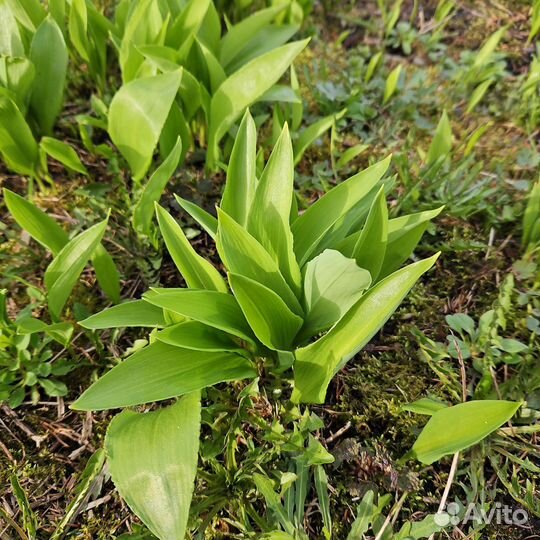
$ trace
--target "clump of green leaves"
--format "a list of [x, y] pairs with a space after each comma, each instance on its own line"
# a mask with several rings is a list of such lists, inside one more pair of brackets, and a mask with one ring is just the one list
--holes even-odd
[[120, 287], [119, 274], [113, 259], [101, 243], [107, 226], [108, 218], [71, 238], [65, 230], [53, 219], [29, 201], [5, 188], [3, 194], [8, 209], [15, 220], [33, 239], [46, 248], [53, 254], [53, 259], [45, 272], [44, 281], [47, 292], [47, 300], [50, 313], [54, 320], [58, 320], [72, 291], [89, 260], [92, 260], [98, 281], [104, 291], [114, 302], [118, 302], [120, 298]]
[[6, 309], [7, 290], [0, 290], [0, 401], [5, 401], [12, 408], [18, 407], [28, 395], [35, 404], [40, 398], [40, 393], [53, 397], [67, 395], [67, 387], [59, 378], [76, 368], [74, 362], [56, 356], [53, 344], [57, 343], [66, 348], [70, 345], [74, 325], [64, 322], [47, 324], [31, 315], [36, 305], [31, 304], [19, 312], [14, 320], [9, 317]]
[[47, 155], [59, 161], [70, 171], [86, 174], [86, 169], [71, 146], [50, 136], [63, 106], [68, 60], [68, 49], [59, 22], [38, 2], [23, 2], [16, 0], [0, 4], [0, 16], [3, 22], [2, 35], [0, 42], [0, 153], [9, 168], [20, 174], [39, 179], [48, 177], [47, 168]]
[[[90, 329], [130, 326], [153, 327], [148, 344], [97, 381], [72, 406], [83, 410], [125, 407], [190, 394], [220, 382], [256, 377], [261, 370], [289, 378], [293, 386], [292, 401], [323, 403], [329, 383], [336, 372], [368, 342], [392, 314], [421, 275], [432, 267], [438, 255], [403, 267], [434, 213], [421, 213], [389, 219], [383, 179], [391, 159], [387, 158], [343, 182], [300, 214], [294, 194], [294, 154], [288, 128], [284, 128], [259, 179], [256, 175], [256, 126], [248, 111], [244, 116], [231, 154], [223, 198], [216, 218], [179, 200], [212, 236], [227, 274], [226, 280], [213, 265], [196, 253], [172, 216], [161, 207], [156, 208], [159, 226], [168, 250], [187, 284], [187, 288], [153, 288], [138, 300], [110, 308], [80, 323]], [[152, 521], [140, 504], [131, 504], [144, 521]], [[163, 444], [151, 450], [161, 456]], [[122, 434], [110, 433], [111, 443]], [[123, 492], [129, 501], [129, 485]]]

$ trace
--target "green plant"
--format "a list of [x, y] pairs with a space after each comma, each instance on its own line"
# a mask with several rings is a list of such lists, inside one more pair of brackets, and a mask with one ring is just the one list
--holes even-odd
[[118, 302], [120, 298], [120, 284], [118, 271], [112, 258], [101, 243], [107, 224], [107, 219], [72, 238], [60, 226], [57, 222], [30, 202], [9, 190], [3, 189], [4, 199], [11, 214], [17, 223], [33, 238], [52, 253], [53, 259], [46, 271], [44, 278], [44, 282], [47, 289], [47, 299], [50, 312], [54, 320], [58, 319], [70, 295], [87, 263], [91, 259], [95, 270], [97, 279], [101, 287], [114, 302]]
[[[108, 128], [112, 139], [129, 162], [136, 179], [140, 179], [148, 168], [149, 160], [159, 140], [162, 152], [169, 153], [179, 135], [186, 153], [196, 134], [202, 147], [208, 138], [207, 167], [215, 170], [220, 156], [219, 145], [245, 108], [258, 101], [278, 101], [292, 98], [286, 88], [274, 87], [294, 59], [307, 44], [307, 40], [284, 44], [298, 31], [298, 25], [275, 22], [288, 6], [280, 5], [261, 10], [232, 26], [222, 35], [219, 15], [212, 1], [190, 1], [181, 11], [154, 0], [134, 4], [124, 1], [117, 7], [115, 20], [117, 31], [115, 37], [124, 84], [111, 102]], [[137, 129], [149, 127], [148, 142], [140, 141]], [[136, 103], [136, 112], [131, 106]]]
[[507, 27], [502, 27], [492, 34], [485, 42], [479, 50], [474, 52], [466, 51], [462, 54], [462, 59], [463, 65], [456, 71], [455, 78], [461, 82], [465, 91], [470, 95], [467, 106], [466, 112], [469, 113], [479, 104], [493, 84], [494, 84], [505, 75], [506, 64], [504, 53], [497, 53], [496, 49], [507, 31]]
[[50, 137], [58, 116], [62, 110], [68, 62], [68, 51], [61, 28], [52, 14], [48, 14], [40, 2], [24, 2], [14, 0], [0, 3], [0, 13], [3, 23], [0, 53], [0, 152], [8, 167], [20, 174], [39, 179], [49, 179], [47, 169], [47, 155], [59, 161], [70, 171], [86, 174], [86, 170], [74, 150], [66, 143]]
[[34, 404], [40, 400], [40, 391], [49, 396], [66, 396], [68, 387], [58, 379], [76, 368], [74, 362], [66, 359], [59, 359], [53, 347], [54, 343], [59, 343], [64, 349], [69, 347], [73, 331], [73, 325], [65, 322], [47, 324], [31, 315], [33, 310], [40, 307], [38, 303], [32, 303], [19, 312], [13, 321], [9, 316], [6, 308], [7, 298], [7, 290], [0, 290], [0, 401], [4, 401], [12, 408], [18, 407], [29, 393]]
[[529, 195], [527, 205], [523, 217], [522, 230], [522, 247], [527, 251], [535, 250], [540, 245], [540, 180], [533, 184], [533, 185]]
[[[389, 220], [381, 180], [389, 165], [389, 158], [344, 181], [299, 216], [293, 192], [293, 149], [286, 125], [260, 178], [256, 180], [256, 125], [246, 112], [238, 133], [228, 167], [227, 181], [217, 219], [199, 210], [203, 225], [215, 239], [219, 255], [228, 273], [228, 283], [211, 264], [194, 252], [177, 222], [163, 209], [157, 206], [157, 217], [165, 243], [188, 288], [150, 290], [139, 300], [113, 307], [82, 322], [85, 327], [94, 329], [127, 326], [153, 326], [148, 346], [131, 356], [92, 385], [72, 406], [84, 410], [123, 407], [171, 398], [197, 391], [220, 382], [255, 377], [260, 369], [282, 377], [294, 369], [292, 402], [323, 402], [330, 379], [384, 324], [420, 276], [433, 265], [438, 255], [399, 269], [415, 247], [433, 214], [420, 213]], [[110, 434], [111, 443], [120, 435]]]

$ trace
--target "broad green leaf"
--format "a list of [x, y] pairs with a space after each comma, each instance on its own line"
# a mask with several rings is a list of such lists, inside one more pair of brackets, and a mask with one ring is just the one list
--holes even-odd
[[51, 251], [56, 256], [69, 241], [68, 235], [57, 223], [57, 222], [29, 201], [9, 190], [4, 188], [3, 192], [5, 202], [10, 212], [15, 220], [19, 225], [23, 229], [39, 243]]
[[368, 271], [357, 266], [355, 260], [344, 257], [340, 252], [333, 250], [325, 250], [306, 265], [304, 280], [304, 299], [306, 316], [304, 326], [301, 333], [302, 337], [307, 338], [315, 335], [336, 323], [356, 302], [371, 283], [371, 277]]
[[84, 268], [101, 241], [107, 226], [107, 219], [81, 233], [64, 246], [48, 267], [44, 277], [44, 281], [48, 291], [47, 295], [49, 308], [53, 317], [59, 317], [64, 306], [71, 292]]
[[217, 219], [194, 203], [186, 200], [176, 195], [174, 196], [179, 205], [208, 233], [211, 238], [215, 240], [217, 234], [218, 224]]
[[386, 81], [384, 94], [383, 101], [383, 105], [387, 103], [392, 97], [395, 93], [397, 89], [402, 69], [402, 65], [401, 64], [394, 68], [391, 72], [388, 77]]
[[81, 173], [88, 176], [88, 172], [86, 168], [81, 162], [79, 157], [74, 149], [67, 143], [51, 137], [42, 137], [40, 144], [41, 148], [51, 157], [61, 163], [67, 168], [72, 171]]
[[86, 4], [86, 0], [72, 0], [69, 13], [68, 30], [71, 43], [82, 59], [89, 63], [90, 60], [90, 45], [87, 34], [88, 28], [88, 10]]
[[440, 214], [444, 207], [440, 207], [436, 209], [403, 216], [390, 220], [388, 224], [388, 237], [386, 251], [384, 260], [379, 277], [385, 277], [396, 270], [409, 258], [428, 226], [430, 221]]
[[257, 373], [253, 366], [245, 357], [229, 352], [213, 352], [184, 349], [157, 341], [132, 355], [112, 369], [86, 390], [71, 407], [76, 410], [104, 410], [153, 402], [180, 396], [222, 382], [256, 377]]
[[198, 255], [187, 239], [182, 229], [170, 214], [160, 206], [156, 204], [156, 212], [159, 225], [161, 232], [168, 250], [175, 264], [187, 283], [188, 287], [195, 289], [203, 289], [219, 291], [225, 293], [229, 290], [225, 281], [214, 266], [202, 257]]
[[447, 407], [446, 403], [434, 399], [428, 398], [421, 398], [421, 399], [405, 405], [401, 407], [401, 411], [402, 410], [419, 414], [422, 414], [431, 416], [440, 410]]
[[243, 65], [257, 57], [283, 45], [292, 38], [294, 34], [299, 30], [299, 25], [272, 24], [265, 27], [257, 33], [257, 35], [250, 40], [246, 42], [243, 48], [235, 58], [226, 67], [226, 73], [229, 74], [233, 73], [242, 67]]
[[449, 155], [452, 147], [452, 132], [450, 123], [446, 111], [443, 111], [442, 115], [437, 126], [432, 142], [429, 149], [427, 159], [426, 161], [428, 165], [432, 165], [440, 159]]
[[258, 339], [269, 348], [275, 350], [289, 350], [296, 335], [303, 323], [302, 318], [292, 312], [281, 298], [273, 291], [256, 281], [241, 275], [229, 273], [229, 282], [236, 298], [245, 316]]
[[164, 289], [164, 291], [154, 295], [145, 294], [145, 300], [157, 306], [221, 330], [251, 342], [253, 341], [253, 334], [236, 300], [232, 295], [214, 291], [183, 289], [176, 289], [170, 293], [168, 289]]
[[190, 35], [195, 35], [201, 26], [210, 4], [210, 0], [190, 0], [182, 10], [180, 14], [172, 24], [170, 29], [167, 34], [167, 43], [177, 50], [181, 48], [183, 44]]
[[290, 65], [294, 59], [305, 47], [309, 40], [304, 40], [285, 45], [258, 57], [245, 65], [226, 79], [212, 97], [209, 126], [209, 137], [207, 163], [210, 168], [215, 167], [215, 162], [219, 154], [218, 147], [220, 141], [243, 111], [275, 84]]
[[30, 129], [24, 117], [19, 109], [9, 96], [9, 92], [4, 89], [0, 88], [0, 152], [4, 161], [9, 168], [20, 174], [32, 177], [36, 175], [39, 157], [38, 150], [38, 146]]
[[520, 407], [522, 403], [498, 400], [476, 400], [441, 409], [433, 415], [419, 436], [412, 449], [419, 461], [426, 464], [430, 464], [440, 459], [446, 455], [453, 454], [475, 445], [512, 418]]
[[213, 2], [210, 2], [209, 6], [197, 36], [214, 54], [217, 54], [221, 37], [221, 18]]
[[390, 156], [355, 175], [344, 182], [338, 185], [311, 206], [293, 222], [292, 229], [294, 236], [294, 247], [301, 267], [307, 262], [311, 254], [329, 230], [369, 193], [379, 181], [387, 170], [390, 163]]
[[222, 65], [226, 68], [245, 47], [247, 42], [259, 35], [260, 31], [273, 21], [278, 14], [285, 9], [285, 6], [273, 6], [256, 12], [230, 28], [221, 41], [219, 58]]
[[136, 182], [142, 179], [149, 167], [162, 130], [174, 100], [178, 92], [182, 76], [182, 70], [134, 80], [122, 86], [113, 98], [109, 109], [108, 130], [112, 140], [129, 164]]
[[351, 257], [355, 259], [358, 266], [366, 269], [370, 274], [373, 282], [376, 282], [385, 259], [388, 237], [388, 212], [386, 202], [384, 186], [381, 188], [371, 206], [366, 222], [352, 250]]
[[153, 44], [162, 45], [164, 41], [167, 27], [160, 11], [158, 2], [154, 0], [140, 0], [135, 3], [131, 3], [121, 41], [118, 45], [120, 66], [124, 83], [131, 81], [138, 76], [145, 75], [139, 71], [144, 60], [144, 58], [137, 49], [137, 45]]
[[227, 178], [221, 202], [221, 208], [240, 225], [246, 227], [249, 210], [252, 206], [257, 183], [256, 172], [256, 149], [257, 137], [255, 124], [247, 108], [237, 133], [227, 169]]
[[122, 327], [161, 327], [165, 326], [165, 322], [162, 309], [143, 300], [131, 301], [106, 309], [79, 322], [81, 326], [91, 329], [104, 329]]
[[157, 537], [163, 540], [185, 538], [187, 524], [197, 468], [201, 415], [200, 392], [193, 392], [179, 400], [171, 406], [147, 413], [139, 413], [129, 410], [124, 411], [114, 418], [108, 428], [105, 445], [111, 476], [118, 491], [133, 511]]
[[301, 278], [300, 270], [293, 249], [293, 238], [290, 226], [291, 207], [294, 195], [294, 170], [292, 144], [286, 123], [258, 183], [248, 219], [248, 231], [265, 249], [275, 261], [288, 284], [295, 293], [299, 295]]
[[[55, 257], [62, 250], [69, 240], [68, 234], [50, 217], [30, 202], [4, 188], [4, 196], [7, 206], [17, 223], [39, 243], [51, 251]], [[91, 257], [99, 284], [104, 291], [114, 302], [118, 302], [120, 294], [119, 274], [112, 258], [102, 245], [98, 245]]]
[[[186, 120], [179, 104], [175, 101], [172, 106], [166, 121], [163, 127], [159, 142], [159, 149], [161, 158], [165, 159], [173, 152], [179, 138], [181, 142], [180, 156], [178, 162], [182, 164], [188, 149], [191, 148], [193, 142], [190, 127]], [[179, 92], [182, 91], [181, 86]]]
[[29, 57], [35, 67], [35, 76], [30, 103], [30, 107], [38, 122], [42, 132], [47, 135], [51, 132], [57, 117], [62, 108], [68, 61], [68, 53], [62, 32], [52, 17], [48, 16], [39, 26], [32, 40]]
[[218, 252], [228, 271], [232, 273], [241, 275], [254, 280], [275, 292], [288, 306], [295, 314], [302, 315], [302, 309], [298, 300], [282, 275], [276, 262], [258, 241], [222, 210], [218, 210], [219, 229], [216, 244]]
[[198, 56], [196, 64], [200, 65], [204, 71], [202, 76], [209, 91], [214, 94], [227, 78], [227, 75], [219, 62], [211, 50], [203, 43], [198, 38], [195, 42], [196, 55]]
[[233, 351], [241, 354], [243, 350], [238, 345], [227, 333], [197, 321], [188, 321], [168, 327], [156, 334], [156, 339], [172, 346], [203, 351]]
[[3, 0], [7, 5], [21, 25], [32, 33], [34, 33], [46, 16], [46, 12], [40, 0]]
[[297, 165], [301, 160], [308, 147], [312, 144], [334, 125], [336, 116], [334, 114], [320, 119], [303, 130], [300, 134], [294, 145], [294, 164]]
[[114, 303], [118, 303], [120, 300], [120, 275], [112, 257], [103, 246], [101, 243], [97, 247], [91, 257], [92, 262], [97, 280], [101, 288]]
[[29, 98], [31, 93], [35, 76], [35, 69], [33, 64], [26, 58], [16, 58], [0, 56], [0, 85], [9, 91], [7, 94], [15, 103], [24, 117], [27, 111]]
[[368, 343], [371, 339], [387, 321], [422, 274], [432, 267], [439, 255], [437, 254], [429, 258], [410, 265], [394, 273], [381, 281], [366, 293], [327, 334], [313, 343], [296, 351], [295, 372], [295, 386], [292, 398], [295, 402], [323, 403], [327, 387], [331, 379], [342, 366]]
[[25, 55], [24, 45], [20, 34], [16, 19], [10, 7], [7, 2], [3, 1], [0, 4], [0, 55], [11, 57], [24, 57]]
[[144, 188], [140, 198], [133, 212], [133, 220], [134, 228], [141, 233], [148, 235], [150, 232], [151, 221], [154, 214], [154, 203], [158, 202], [169, 180], [178, 167], [182, 150], [182, 143], [179, 136], [174, 147], [166, 159], [156, 170], [152, 175]]

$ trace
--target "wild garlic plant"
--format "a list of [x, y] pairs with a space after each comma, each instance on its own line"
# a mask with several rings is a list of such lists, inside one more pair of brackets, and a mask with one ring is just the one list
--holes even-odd
[[[156, 521], [143, 494], [159, 476], [165, 500], [174, 491], [189, 499], [195, 472], [177, 469], [179, 490], [169, 489], [164, 475], [178, 458], [197, 464], [194, 456], [175, 455], [169, 439], [170, 426], [177, 424], [183, 447], [196, 452], [199, 429], [200, 390], [218, 383], [252, 378], [273, 372], [290, 379], [293, 403], [323, 403], [332, 377], [365, 345], [386, 322], [422, 274], [431, 269], [439, 254], [400, 268], [409, 257], [426, 228], [441, 209], [389, 219], [383, 178], [391, 161], [389, 157], [367, 168], [332, 189], [303, 212], [298, 211], [294, 189], [293, 149], [286, 124], [259, 179], [256, 175], [256, 126], [248, 110], [241, 123], [228, 165], [226, 185], [216, 218], [180, 199], [213, 239], [227, 276], [194, 251], [180, 226], [164, 208], [155, 207], [162, 237], [187, 286], [175, 288], [151, 288], [141, 299], [115, 306], [82, 321], [84, 327], [94, 329], [134, 326], [151, 328], [147, 345], [109, 371], [82, 394], [72, 407], [78, 410], [99, 410], [129, 407], [184, 396], [176, 405], [142, 416], [127, 410], [111, 423], [107, 443], [113, 478], [128, 503], [159, 538], [181, 537], [176, 527], [185, 527], [187, 517], [176, 514], [178, 520], [166, 532]], [[138, 439], [146, 450], [145, 459], [131, 455]], [[135, 489], [130, 479], [135, 475], [149, 482]], [[156, 432], [155, 441], [149, 443], [146, 429]], [[162, 456], [151, 461], [149, 455]]]

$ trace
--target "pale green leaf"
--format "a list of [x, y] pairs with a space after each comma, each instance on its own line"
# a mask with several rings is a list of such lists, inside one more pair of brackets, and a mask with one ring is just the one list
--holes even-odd
[[311, 337], [328, 328], [338, 321], [356, 302], [371, 283], [371, 277], [368, 271], [357, 266], [355, 260], [344, 257], [340, 252], [333, 250], [325, 250], [306, 265], [304, 281], [305, 323], [301, 333], [303, 337]]
[[221, 41], [219, 58], [222, 65], [226, 68], [245, 48], [247, 43], [254, 38], [258, 36], [260, 31], [264, 29], [279, 13], [285, 9], [285, 6], [273, 6], [266, 9], [260, 10], [249, 16], [230, 28]]
[[290, 226], [290, 217], [294, 194], [294, 170], [292, 145], [287, 125], [283, 129], [257, 185], [255, 194], [248, 221], [248, 231], [265, 249], [275, 261], [288, 284], [295, 293], [299, 295], [301, 278], [300, 270], [293, 249], [293, 238]]
[[191, 320], [168, 327], [156, 334], [156, 339], [172, 346], [203, 351], [233, 351], [241, 354], [243, 350], [238, 345], [232, 338], [230, 334], [196, 321]]
[[371, 339], [387, 321], [422, 274], [432, 267], [438, 256], [437, 254], [429, 258], [410, 265], [398, 271], [381, 281], [367, 292], [328, 333], [314, 343], [297, 350], [295, 366], [295, 387], [292, 398], [296, 402], [323, 403], [327, 387], [331, 379], [342, 366], [368, 343]]
[[210, 0], [190, 0], [182, 10], [180, 14], [172, 24], [167, 34], [167, 44], [179, 50], [190, 35], [195, 35], [201, 26], [210, 4]]
[[25, 55], [24, 46], [17, 23], [16, 19], [12, 11], [7, 2], [3, 1], [0, 4], [0, 55], [3, 55], [11, 57], [24, 57]]
[[120, 300], [120, 274], [112, 257], [101, 243], [97, 247], [91, 257], [92, 262], [97, 280], [101, 288], [114, 303], [118, 303]]
[[4, 196], [4, 200], [11, 214], [18, 224], [22, 228], [39, 243], [51, 251], [56, 256], [69, 241], [68, 235], [57, 223], [57, 222], [29, 201], [9, 190], [4, 188], [3, 192]]
[[40, 25], [33, 37], [31, 44], [29, 57], [35, 67], [35, 76], [30, 103], [30, 107], [38, 122], [43, 133], [47, 135], [51, 132], [57, 117], [62, 108], [68, 61], [68, 53], [62, 32], [52, 17], [48, 16]]
[[232, 295], [214, 291], [183, 289], [163, 289], [164, 293], [159, 290], [159, 294], [145, 294], [145, 300], [159, 307], [200, 322], [249, 341], [253, 341], [253, 334], [236, 300]]
[[249, 210], [252, 206], [257, 182], [256, 175], [256, 146], [257, 140], [256, 127], [250, 112], [246, 110], [235, 139], [227, 170], [227, 178], [221, 202], [221, 208], [238, 223], [246, 227]]
[[20, 110], [10, 97], [7, 90], [0, 88], [0, 152], [7, 166], [14, 171], [20, 174], [32, 177], [36, 175], [39, 156], [38, 151], [38, 147], [31, 130]]
[[433, 414], [428, 423], [419, 436], [412, 449], [419, 461], [429, 465], [447, 455], [462, 451], [478, 443], [505, 423], [510, 420], [520, 407], [521, 403], [498, 400], [476, 400], [441, 409]]
[[73, 147], [66, 143], [57, 139], [50, 137], [42, 137], [40, 144], [41, 148], [51, 157], [62, 164], [71, 171], [78, 172], [85, 175], [89, 174], [86, 168], [82, 163], [80, 159]]
[[71, 292], [84, 268], [101, 241], [107, 226], [107, 219], [81, 233], [64, 246], [48, 267], [44, 277], [44, 281], [48, 291], [47, 295], [49, 308], [53, 317], [59, 317], [62, 310]]
[[410, 256], [427, 228], [431, 220], [438, 216], [444, 207], [399, 217], [390, 220], [388, 224], [388, 237], [386, 251], [384, 260], [379, 277], [381, 278], [386, 276], [398, 269]]
[[301, 160], [307, 148], [311, 145], [335, 124], [335, 115], [331, 115], [320, 119], [303, 130], [300, 134], [294, 145], [294, 164], [297, 165]]
[[218, 210], [219, 227], [216, 245], [221, 258], [229, 272], [241, 275], [254, 280], [275, 292], [288, 306], [296, 315], [302, 315], [302, 309], [297, 298], [283, 277], [276, 262], [258, 241], [223, 211]]
[[165, 326], [165, 322], [162, 309], [143, 300], [131, 301], [106, 309], [79, 322], [81, 326], [91, 329], [104, 329], [122, 327], [161, 327]]
[[129, 163], [135, 180], [140, 180], [149, 168], [153, 154], [158, 142], [164, 125], [179, 88], [182, 76], [182, 71], [171, 72], [135, 80], [124, 85], [114, 96], [109, 109], [108, 130], [112, 140]]
[[207, 161], [209, 167], [213, 168], [219, 153], [218, 144], [236, 120], [244, 111], [249, 106], [277, 82], [290, 65], [294, 59], [305, 47], [309, 40], [304, 40], [285, 45], [258, 57], [246, 64], [240, 69], [227, 78], [212, 97], [209, 126], [209, 137]]
[[161, 233], [163, 237], [168, 250], [175, 264], [190, 288], [213, 290], [225, 293], [229, 290], [225, 281], [214, 266], [204, 258], [198, 255], [187, 239], [182, 229], [170, 214], [164, 209], [156, 204], [156, 212]]
[[215, 240], [217, 233], [218, 223], [216, 218], [194, 203], [186, 200], [180, 197], [175, 194], [175, 198], [179, 205], [206, 231], [211, 238]]
[[401, 64], [394, 68], [391, 72], [388, 77], [386, 81], [384, 95], [383, 100], [383, 104], [385, 104], [390, 100], [397, 90], [400, 77], [402, 70], [402, 66]]
[[434, 399], [428, 398], [421, 398], [421, 399], [405, 405], [401, 407], [401, 410], [421, 414], [432, 416], [436, 412], [442, 409], [448, 407], [446, 403]]
[[135, 229], [141, 233], [148, 235], [150, 231], [151, 220], [154, 214], [154, 203], [158, 202], [169, 180], [178, 167], [182, 151], [182, 142], [178, 136], [175, 146], [162, 164], [158, 167], [144, 187], [142, 194], [133, 211], [133, 224]]
[[386, 202], [384, 186], [381, 188], [371, 206], [366, 222], [352, 250], [351, 257], [355, 259], [358, 266], [366, 269], [370, 274], [373, 282], [376, 282], [385, 259], [388, 237], [388, 212]]
[[144, 414], [128, 410], [124, 411], [113, 419], [108, 429], [105, 444], [110, 473], [118, 491], [133, 511], [157, 537], [163, 540], [184, 538], [187, 524], [197, 468], [201, 415], [200, 392], [193, 392], [168, 407]]
[[432, 165], [440, 159], [449, 155], [452, 147], [452, 132], [450, 123], [446, 111], [443, 111], [442, 115], [437, 126], [432, 142], [429, 149], [426, 161], [428, 165]]
[[321, 241], [327, 232], [368, 194], [380, 180], [388, 168], [390, 161], [389, 157], [364, 170], [338, 185], [311, 206], [293, 222], [292, 229], [294, 236], [294, 247], [301, 267], [305, 264], [313, 251]]
[[292, 312], [281, 298], [273, 291], [254, 280], [237, 274], [229, 273], [229, 282], [236, 298], [245, 316], [258, 339], [269, 348], [275, 350], [289, 350], [296, 335], [303, 323], [302, 318]]
[[71, 407], [76, 410], [104, 410], [153, 402], [180, 396], [222, 382], [255, 377], [257, 373], [253, 366], [245, 357], [229, 352], [213, 352], [184, 349], [157, 341], [132, 355], [103, 376], [82, 394], [82, 395]]

